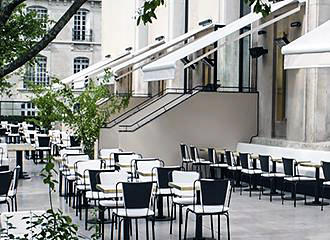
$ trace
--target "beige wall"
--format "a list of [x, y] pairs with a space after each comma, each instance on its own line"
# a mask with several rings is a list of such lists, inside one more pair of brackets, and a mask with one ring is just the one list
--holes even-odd
[[[99, 142], [99, 149], [106, 148], [114, 148], [118, 147], [118, 126], [116, 126], [112, 128], [102, 128], [100, 133]], [[116, 114], [114, 114], [110, 117], [109, 122], [117, 117], [133, 108], [147, 99], [148, 98], [142, 97], [132, 97], [130, 100], [128, 107], [122, 111]]]
[[185, 102], [144, 126], [133, 133], [119, 133], [119, 147], [123, 149], [140, 153], [145, 157], [159, 157], [164, 160], [167, 165], [171, 165], [180, 164], [180, 159], [179, 144], [182, 142], [189, 144], [194, 144], [200, 146], [209, 146], [224, 147], [230, 149], [235, 149], [238, 142], [242, 142], [249, 141], [250, 137], [256, 134], [257, 98], [257, 94], [219, 93], [199, 93]]

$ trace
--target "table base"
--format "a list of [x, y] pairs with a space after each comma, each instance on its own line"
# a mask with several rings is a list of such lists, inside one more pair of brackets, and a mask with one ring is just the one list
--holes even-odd
[[[294, 201], [294, 199], [291, 195], [290, 197], [283, 197], [284, 200], [290, 201]], [[296, 197], [296, 201], [304, 200], [306, 198], [302, 197], [298, 196], [300, 197]]]
[[[251, 187], [251, 192], [259, 192], [262, 190], [259, 188], [253, 187], [252, 189]], [[250, 190], [248, 187], [247, 189], [243, 189], [243, 191], [249, 192]]]

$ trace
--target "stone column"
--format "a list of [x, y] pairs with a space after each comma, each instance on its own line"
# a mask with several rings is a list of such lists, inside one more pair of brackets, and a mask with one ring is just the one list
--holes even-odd
[[[185, 33], [185, 0], [169, 0], [168, 3], [169, 24], [167, 25], [169, 26], [168, 33], [168, 40], [171, 40]], [[169, 80], [166, 82], [166, 86], [170, 88], [176, 88], [174, 87], [182, 88], [183, 86], [183, 70], [182, 65], [178, 66], [177, 67], [176, 76], [176, 80]]]
[[[142, 22], [139, 26], [136, 26], [135, 39], [135, 50], [141, 49], [147, 46], [148, 44], [148, 25], [144, 25]], [[148, 92], [148, 83], [143, 81], [143, 75], [142, 70], [138, 70], [133, 73], [133, 90], [135, 94], [147, 94]], [[136, 0], [136, 10], [144, 4], [145, 0]]]

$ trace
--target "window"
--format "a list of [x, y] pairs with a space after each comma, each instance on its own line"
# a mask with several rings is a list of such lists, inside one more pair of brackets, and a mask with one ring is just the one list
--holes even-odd
[[42, 27], [45, 31], [47, 28], [47, 20], [48, 12], [47, 8], [39, 6], [31, 6], [27, 8], [27, 11], [28, 13], [33, 11], [36, 12], [36, 18], [43, 21], [43, 23]]
[[[78, 57], [74, 58], [74, 73], [76, 73], [88, 67], [89, 65], [89, 59], [86, 57]], [[89, 85], [88, 84], [88, 79], [86, 79], [85, 82], [85, 86]], [[74, 88], [74, 84], [72, 82], [72, 88]]]
[[37, 56], [34, 64], [33, 65], [29, 65], [26, 67], [24, 87], [24, 88], [28, 87], [26, 85], [26, 81], [32, 82], [39, 85], [49, 85], [49, 77], [47, 71], [47, 58], [44, 56]]
[[74, 58], [74, 73], [76, 73], [88, 67], [89, 65], [89, 59], [86, 57], [78, 57]]
[[76, 41], [91, 41], [91, 36], [89, 32], [88, 23], [89, 25], [88, 18], [88, 10], [87, 10], [81, 9], [83, 10], [79, 10], [74, 16], [73, 36], [73, 40]]
[[22, 103], [21, 106], [21, 116], [36, 116], [36, 110], [35, 105], [29, 102], [27, 103]]

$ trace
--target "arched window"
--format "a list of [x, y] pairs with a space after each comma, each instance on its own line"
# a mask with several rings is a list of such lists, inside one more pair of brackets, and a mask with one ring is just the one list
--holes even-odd
[[73, 40], [76, 41], [91, 41], [91, 37], [89, 28], [89, 24], [88, 15], [89, 11], [85, 9], [80, 9], [74, 16], [73, 36]]
[[27, 6], [27, 10], [28, 14], [30, 12], [35, 12], [36, 14], [36, 18], [43, 21], [43, 26], [42, 26], [45, 30], [47, 27], [47, 22], [48, 12], [47, 8], [40, 6], [29, 6], [28, 8]]
[[86, 57], [78, 57], [74, 58], [74, 73], [76, 73], [88, 67], [89, 65], [89, 59]]
[[[35, 62], [33, 65], [29, 65], [26, 67], [25, 78], [26, 81], [29, 81], [39, 85], [49, 85], [49, 77], [47, 71], [47, 57], [39, 55], [35, 58]], [[24, 84], [25, 89], [26, 88], [26, 84]]]

